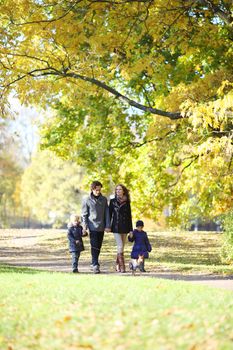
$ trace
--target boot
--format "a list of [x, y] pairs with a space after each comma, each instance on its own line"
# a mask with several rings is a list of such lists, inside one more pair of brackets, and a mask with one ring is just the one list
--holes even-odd
[[132, 275], [135, 275], [136, 271], [136, 269], [131, 261], [129, 264], [129, 268], [132, 273]]
[[144, 267], [145, 261], [144, 260], [139, 263], [139, 268], [140, 272], [146, 272], [145, 268]]
[[117, 254], [116, 263], [116, 267], [115, 268], [117, 272], [120, 272], [120, 268], [119, 259], [119, 255], [121, 254]]
[[124, 255], [125, 254], [121, 253], [119, 255], [119, 262], [120, 272], [125, 273], [126, 272], [125, 269]]

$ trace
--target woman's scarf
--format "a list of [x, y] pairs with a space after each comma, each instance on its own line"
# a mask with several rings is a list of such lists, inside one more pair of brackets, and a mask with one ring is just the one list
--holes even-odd
[[127, 198], [125, 195], [122, 197], [117, 197], [116, 195], [116, 198], [117, 202], [121, 205], [125, 203], [126, 201], [127, 203]]

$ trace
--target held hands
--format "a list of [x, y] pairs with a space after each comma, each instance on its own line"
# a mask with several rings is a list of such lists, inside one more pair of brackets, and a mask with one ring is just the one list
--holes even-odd
[[88, 236], [88, 230], [87, 229], [83, 229], [82, 237], [83, 235], [83, 237]]

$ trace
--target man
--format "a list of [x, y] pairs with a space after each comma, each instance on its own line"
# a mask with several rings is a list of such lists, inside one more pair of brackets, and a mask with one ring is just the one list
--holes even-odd
[[98, 260], [103, 240], [104, 235], [104, 231], [109, 232], [111, 231], [110, 226], [109, 208], [108, 207], [107, 198], [101, 194], [102, 184], [98, 181], [94, 181], [91, 185], [91, 194], [83, 201], [82, 208], [82, 219], [83, 223], [84, 233], [89, 229], [91, 249], [93, 272], [96, 273], [100, 273], [99, 264]]

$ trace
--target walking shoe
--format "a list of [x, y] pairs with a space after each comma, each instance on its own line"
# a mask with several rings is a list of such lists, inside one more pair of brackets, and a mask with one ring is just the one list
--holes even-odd
[[93, 266], [93, 273], [95, 274], [99, 274], [100, 272], [99, 266], [98, 265], [94, 265], [96, 266]]
[[146, 272], [146, 271], [144, 267], [144, 260], [139, 263], [139, 268], [140, 272]]
[[73, 269], [73, 271], [71, 272], [75, 273], [79, 273], [78, 269]]
[[129, 268], [132, 273], [132, 275], [135, 275], [136, 271], [136, 269], [132, 262], [129, 262]]

